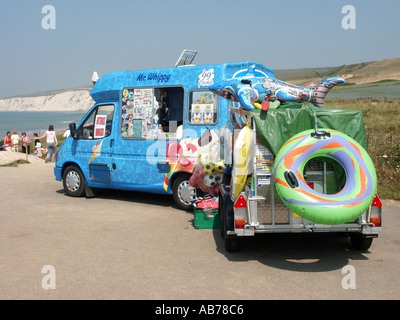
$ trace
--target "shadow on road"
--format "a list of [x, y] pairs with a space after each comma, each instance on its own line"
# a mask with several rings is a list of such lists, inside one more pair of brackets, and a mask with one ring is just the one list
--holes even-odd
[[[234, 262], [253, 261], [258, 261], [268, 266], [278, 269], [301, 272], [322, 272], [341, 269], [348, 264], [350, 260], [368, 260], [368, 251], [365, 252], [354, 250], [351, 245], [350, 239], [345, 234], [327, 233], [259, 234], [253, 237], [244, 237], [240, 239], [239, 250], [232, 253], [225, 250], [225, 242], [222, 237], [220, 229], [214, 229], [212, 233], [214, 237], [217, 251], [223, 255], [230, 261]], [[121, 201], [152, 205], [153, 206], [176, 208], [171, 195], [154, 194], [143, 192], [114, 190], [112, 189], [100, 189], [96, 191], [96, 198], [109, 199]], [[187, 222], [193, 225], [193, 212], [186, 211], [192, 217]], [[64, 190], [60, 189], [56, 193], [65, 194]]]
[[[155, 194], [143, 192], [133, 191], [127, 191], [111, 189], [97, 189], [96, 192], [95, 197], [105, 199], [112, 199], [116, 200], [133, 202], [143, 204], [155, 205], [159, 205], [165, 207], [170, 207], [174, 208], [176, 207], [173, 200], [171, 195], [165, 194]], [[61, 190], [56, 191], [57, 193], [66, 195], [64, 189], [59, 189]], [[89, 200], [92, 198], [86, 198]]]
[[257, 235], [254, 237], [244, 238], [240, 240], [240, 246], [238, 251], [231, 253], [226, 251], [224, 240], [221, 235], [220, 230], [214, 230], [214, 234], [217, 250], [226, 257], [229, 261], [242, 261], [257, 260], [264, 264], [278, 269], [301, 272], [322, 272], [341, 269], [345, 266], [349, 264], [349, 260], [368, 260], [368, 251], [364, 252], [354, 250], [348, 237], [343, 234], [329, 233], [331, 234], [318, 234], [314, 233], [306, 234], [269, 234]]

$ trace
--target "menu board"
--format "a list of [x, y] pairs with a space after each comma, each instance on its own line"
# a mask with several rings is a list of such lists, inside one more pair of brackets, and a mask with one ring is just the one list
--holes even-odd
[[138, 88], [136, 89], [124, 89], [122, 92], [122, 110], [121, 114], [122, 118], [121, 129], [121, 136], [124, 138], [146, 138], [152, 128], [153, 120], [155, 112], [154, 99], [154, 88]]

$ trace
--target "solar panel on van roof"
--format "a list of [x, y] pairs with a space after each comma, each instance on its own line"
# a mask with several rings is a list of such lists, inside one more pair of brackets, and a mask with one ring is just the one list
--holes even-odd
[[190, 65], [194, 59], [197, 53], [197, 51], [188, 49], [184, 49], [177, 61], [175, 65], [175, 67], [187, 65]]

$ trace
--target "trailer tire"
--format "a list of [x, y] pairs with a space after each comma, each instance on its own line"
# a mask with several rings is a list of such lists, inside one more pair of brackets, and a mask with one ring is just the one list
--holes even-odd
[[224, 195], [220, 194], [219, 199], [219, 203], [218, 208], [220, 216], [221, 226], [221, 235], [223, 239], [225, 238], [226, 234], [226, 220], [224, 207], [223, 196]]
[[227, 236], [227, 231], [230, 230], [234, 230], [233, 213], [233, 203], [230, 197], [230, 193], [228, 192], [223, 193], [225, 194], [220, 194], [219, 199], [219, 205], [221, 224], [221, 232], [222, 238], [226, 238]]
[[225, 247], [228, 252], [236, 252], [238, 249], [239, 243], [239, 239], [235, 236], [228, 236], [226, 237], [225, 238]]
[[75, 197], [82, 197], [85, 193], [86, 180], [85, 180], [84, 176], [81, 171], [78, 167], [74, 165], [71, 165], [67, 167], [63, 173], [63, 186], [65, 191], [68, 196]]
[[197, 195], [197, 190], [190, 186], [189, 180], [192, 174], [186, 173], [181, 173], [176, 178], [173, 184], [172, 189], [172, 193], [173, 199], [178, 209], [187, 211], [188, 210], [192, 210], [193, 208], [191, 201], [192, 200], [196, 199]]
[[228, 188], [225, 192], [221, 192], [219, 198], [219, 208], [221, 223], [221, 235], [224, 240], [225, 244], [225, 248], [227, 252], [237, 252], [239, 244], [239, 239], [237, 236], [227, 235], [227, 230], [234, 230], [234, 223], [233, 202], [230, 196], [230, 189]]
[[371, 247], [373, 240], [373, 238], [371, 237], [366, 237], [365, 235], [359, 234], [351, 234], [350, 237], [351, 242], [354, 249], [362, 251], [366, 251], [367, 250]]

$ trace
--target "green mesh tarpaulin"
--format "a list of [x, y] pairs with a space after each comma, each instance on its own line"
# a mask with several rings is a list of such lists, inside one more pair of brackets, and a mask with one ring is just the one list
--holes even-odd
[[317, 129], [327, 128], [340, 131], [354, 139], [363, 147], [367, 150], [367, 140], [361, 111], [353, 110], [330, 108], [317, 108], [310, 104], [290, 103], [282, 105], [278, 108], [265, 111], [258, 109], [253, 110], [257, 133], [261, 143], [265, 145], [272, 153], [275, 157], [282, 145], [294, 135], [305, 130], [312, 129], [316, 127], [315, 121], [317, 120]]

